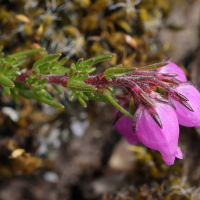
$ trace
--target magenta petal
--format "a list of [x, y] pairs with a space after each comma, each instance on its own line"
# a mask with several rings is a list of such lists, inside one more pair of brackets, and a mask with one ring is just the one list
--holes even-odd
[[179, 75], [175, 77], [177, 79], [183, 82], [187, 81], [187, 79], [184, 72], [183, 71], [180, 67], [173, 63], [174, 62], [169, 61], [169, 64], [163, 67], [159, 68], [158, 69], [159, 73], [171, 73]]
[[173, 156], [166, 154], [163, 153], [162, 156], [163, 161], [168, 165], [173, 165], [175, 160], [175, 156]]
[[123, 114], [117, 122], [116, 121], [115, 127], [118, 131], [119, 132], [125, 137], [128, 142], [128, 143], [132, 144], [136, 144], [138, 142], [138, 138], [137, 136], [133, 134], [132, 127], [132, 120], [124, 115]]
[[155, 109], [159, 116], [162, 122], [163, 128], [161, 129], [157, 123], [155, 121], [150, 115], [147, 108], [147, 105], [143, 106], [143, 108], [138, 118], [136, 130], [136, 135], [137, 133], [138, 138], [143, 144], [152, 149], [158, 150], [162, 155], [163, 160], [166, 164], [171, 165], [174, 163], [175, 157], [179, 157], [180, 159], [180, 151], [177, 152], [178, 143], [179, 131], [179, 127], [177, 117], [175, 112], [174, 109], [169, 106], [165, 104], [160, 103], [156, 103], [156, 107]]
[[180, 159], [184, 158], [183, 157], [182, 151], [181, 151], [180, 147], [177, 147], [177, 152], [176, 150], [175, 156]]
[[182, 84], [175, 88], [175, 90], [186, 97], [189, 101], [186, 102], [193, 108], [194, 112], [191, 111], [184, 106], [179, 102], [175, 100], [174, 99], [172, 96], [168, 95], [168, 99], [176, 108], [176, 112], [178, 119], [179, 124], [187, 127], [200, 126], [200, 94], [198, 90], [194, 87], [190, 85], [186, 85]]

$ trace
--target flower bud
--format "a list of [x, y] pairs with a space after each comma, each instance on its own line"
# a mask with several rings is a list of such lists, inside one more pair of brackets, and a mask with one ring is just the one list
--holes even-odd
[[190, 110], [180, 102], [174, 99], [172, 96], [168, 95], [168, 99], [176, 108], [176, 112], [179, 124], [187, 127], [200, 126], [200, 94], [198, 90], [194, 87], [191, 85], [187, 85], [183, 83], [179, 85], [173, 89], [186, 97], [189, 100], [185, 102], [190, 105], [193, 110], [193, 112]]
[[[174, 110], [171, 106], [164, 104], [160, 103], [156, 103], [156, 107], [154, 108], [150, 107], [147, 105], [141, 105], [141, 106], [136, 112], [134, 116], [137, 115], [136, 134], [138, 138], [143, 144], [152, 149], [158, 150], [162, 155], [162, 157], [164, 161], [167, 165], [171, 165], [174, 163], [175, 157], [182, 159], [182, 153], [179, 147], [178, 148], [179, 127], [177, 118], [176, 114]], [[154, 116], [156, 112], [157, 114], [157, 118], [159, 118], [159, 120], [155, 120]], [[162, 125], [161, 128], [157, 121], [161, 121]], [[153, 112], [154, 115], [152, 115]]]
[[174, 63], [170, 61], [169, 60], [169, 64], [163, 67], [157, 69], [158, 72], [161, 73], [170, 73], [179, 75], [175, 77], [177, 79], [183, 82], [187, 81], [187, 79], [185, 75], [185, 74], [181, 68]]

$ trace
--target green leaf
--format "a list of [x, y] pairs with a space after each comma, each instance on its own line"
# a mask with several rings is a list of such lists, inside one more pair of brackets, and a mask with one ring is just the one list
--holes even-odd
[[131, 119], [134, 117], [126, 110], [117, 103], [113, 98], [109, 92], [110, 91], [105, 90], [107, 96], [110, 101], [111, 104], [112, 102], [113, 106], [114, 106], [121, 112], [125, 115]]
[[44, 48], [39, 48], [35, 49], [27, 50], [12, 54], [11, 57], [18, 57], [25, 56], [33, 54], [38, 53], [45, 50]]
[[90, 68], [85, 70], [87, 73], [91, 73], [95, 71], [96, 69], [96, 67], [92, 67], [94, 68]]
[[80, 95], [81, 94], [76, 94], [78, 100], [81, 105], [86, 108], [87, 106], [87, 104], [86, 103]]
[[112, 75], [110, 76], [107, 76], [105, 77], [108, 82], [112, 82], [112, 78], [116, 78], [111, 76], [114, 76]]
[[69, 79], [67, 85], [67, 87], [73, 91], [77, 91], [88, 92], [93, 92], [97, 90], [97, 88], [91, 85], [87, 84], [86, 84], [83, 82], [72, 79]]
[[78, 68], [80, 66], [81, 62], [85, 61], [83, 60], [85, 59], [81, 58], [76, 62], [76, 67]]
[[64, 74], [70, 71], [70, 69], [68, 68], [63, 68], [65, 67], [59, 69], [52, 73], [55, 74]]
[[104, 72], [104, 76], [115, 75], [122, 74], [134, 71], [138, 68], [132, 67], [113, 67], [108, 69]]
[[74, 92], [72, 92], [69, 98], [69, 101], [72, 101], [76, 95], [76, 93]]
[[[108, 97], [97, 93], [92, 93], [92, 94], [88, 92], [83, 93], [88, 96], [87, 97], [91, 100], [93, 100], [97, 101], [110, 103], [110, 100], [107, 98]], [[117, 102], [119, 100], [112, 98]]]
[[61, 56], [61, 54], [52, 54], [54, 55], [49, 55], [37, 61], [33, 64], [33, 70], [37, 69], [38, 68], [46, 63], [51, 61]]
[[85, 71], [81, 72], [80, 73], [76, 75], [74, 79], [80, 81], [82, 81], [89, 77], [88, 73]]
[[72, 63], [70, 67], [70, 74], [69, 78], [73, 78], [75, 73], [76, 73], [76, 67], [74, 63]]
[[53, 100], [53, 98], [46, 90], [42, 89], [38, 91], [39, 90], [36, 90], [32, 91], [39, 96], [42, 97], [44, 97], [50, 100]]
[[82, 98], [87, 101], [90, 99], [88, 97], [84, 92]]
[[64, 108], [64, 106], [60, 104], [50, 100], [44, 97], [41, 97], [39, 96], [35, 93], [34, 92], [35, 97], [37, 100], [49, 105], [53, 107], [60, 108]]
[[4, 58], [2, 61], [3, 61], [0, 68], [0, 73], [4, 73], [8, 65], [8, 64], [9, 63], [5, 62]]
[[48, 78], [44, 78], [37, 84], [40, 85], [44, 85], [48, 80]]
[[35, 94], [41, 97], [46, 97], [46, 91], [43, 89], [39, 90], [39, 91], [35, 89], [33, 90], [34, 94]]
[[103, 55], [102, 55], [88, 59], [84, 61], [78, 63], [77, 65], [77, 69], [81, 68], [79, 67], [82, 66], [84, 67], [93, 65], [99, 62], [101, 62], [105, 60], [113, 57], [117, 55], [113, 54], [105, 54]]
[[157, 63], [143, 67], [140, 68], [135, 71], [143, 71], [152, 70], [165, 66], [169, 64], [169, 62], [168, 61], [164, 61], [164, 62]]
[[13, 82], [1, 73], [0, 74], [0, 84], [5, 87], [9, 87], [13, 88], [15, 86]]
[[8, 76], [13, 78], [14, 77], [20, 75], [20, 73], [16, 71], [15, 71], [8, 73]]
[[29, 90], [29, 87], [24, 84], [25, 83], [18, 82], [14, 82], [16, 88], [20, 89], [21, 90]]
[[28, 84], [31, 85], [35, 82], [30, 78], [27, 78], [25, 79]]
[[15, 102], [18, 103], [19, 101], [19, 99], [18, 99], [16, 94], [14, 90], [14, 88], [13, 90], [11, 87], [10, 92]]
[[57, 85], [52, 85], [55, 90], [60, 94], [62, 94], [61, 90], [59, 89]]
[[70, 58], [67, 57], [66, 57], [62, 58], [62, 59], [58, 61], [58, 63], [53, 66], [57, 68], [63, 66], [68, 60]]
[[36, 98], [32, 91], [23, 90], [19, 92], [19, 96], [20, 95], [27, 99], [36, 99]]
[[[26, 61], [24, 60], [20, 60], [16, 62], [11, 64], [13, 68], [15, 67], [19, 67], [21, 65]], [[6, 68], [6, 70], [7, 70], [7, 69]]]
[[3, 86], [4, 91], [3, 92], [3, 96], [8, 95], [6, 94], [10, 94], [10, 88], [9, 87], [5, 87]]
[[46, 72], [48, 67], [49, 70], [50, 68], [49, 67], [51, 63], [49, 62], [47, 62], [43, 64], [38, 67], [38, 68], [40, 71], [41, 72]]
[[53, 98], [45, 89], [46, 95], [45, 97], [50, 100], [53, 100]]
[[116, 94], [116, 90], [112, 88], [114, 87], [110, 86], [107, 85], [107, 86], [104, 87], [112, 93], [112, 94]]

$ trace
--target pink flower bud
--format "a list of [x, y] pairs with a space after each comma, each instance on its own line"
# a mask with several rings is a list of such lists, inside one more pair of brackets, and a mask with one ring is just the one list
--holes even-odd
[[[176, 112], [178, 119], [179, 124], [187, 127], [200, 126], [200, 94], [198, 90], [194, 87], [191, 85], [187, 85], [183, 83], [183, 84], [178, 85], [174, 90], [185, 96], [188, 100], [189, 101], [183, 101], [184, 105], [186, 102], [192, 108], [190, 111], [189, 109], [178, 101], [173, 98], [172, 96], [168, 95], [168, 99], [176, 108]], [[194, 110], [192, 111], [191, 111], [192, 109]]]
[[[177, 118], [176, 114], [174, 110], [171, 106], [164, 104], [160, 103], [156, 103], [156, 107], [154, 108], [150, 107], [147, 105], [143, 106], [143, 105], [137, 110], [134, 116], [137, 116], [136, 133], [138, 137], [138, 138], [143, 144], [152, 149], [158, 150], [162, 155], [162, 157], [164, 161], [167, 165], [171, 165], [174, 163], [175, 157], [182, 159], [182, 153], [179, 147], [178, 148], [179, 127]], [[155, 121], [155, 117], [156, 115], [156, 119]]]
[[170, 61], [169, 60], [169, 64], [163, 67], [157, 69], [158, 72], [161, 73], [177, 74], [179, 76], [174, 77], [177, 79], [183, 82], [187, 81], [187, 79], [185, 75], [185, 74], [181, 68], [174, 63]]

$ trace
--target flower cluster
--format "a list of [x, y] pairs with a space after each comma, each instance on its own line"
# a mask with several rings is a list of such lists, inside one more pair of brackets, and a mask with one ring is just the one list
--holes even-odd
[[[178, 146], [179, 128], [179, 124], [187, 127], [200, 126], [200, 94], [193, 84], [187, 81], [187, 79], [182, 69], [170, 61], [169, 64], [148, 73], [148, 75], [155, 76], [150, 78], [145, 77], [147, 81], [144, 83], [137, 83], [149, 96], [153, 102], [155, 106], [149, 105], [149, 102], [142, 101], [137, 92], [129, 91], [129, 96], [120, 100], [121, 106], [128, 110], [132, 109], [128, 105], [128, 99], [130, 99], [130, 94], [134, 101], [133, 106], [135, 110], [133, 119], [128, 118], [127, 116], [123, 115], [116, 109], [114, 114], [115, 118], [114, 122], [116, 128], [127, 140], [131, 144], [135, 144], [140, 141], [149, 148], [157, 150], [161, 153], [163, 159], [166, 164], [171, 165], [174, 163], [175, 157], [182, 159], [182, 152]], [[164, 81], [165, 85], [161, 82]], [[163, 90], [159, 88], [165, 88]], [[143, 76], [147, 74], [144, 73]]]
[[[188, 127], [200, 125], [200, 94], [193, 84], [187, 81], [185, 74], [182, 70], [168, 59], [164, 59], [162, 62], [138, 68], [134, 67], [124, 67], [121, 65], [109, 68], [102, 73], [93, 76], [89, 74], [93, 72], [97, 69], [93, 65], [115, 56], [115, 54], [108, 54], [102, 55], [85, 60], [80, 58], [75, 65], [73, 62], [69, 68], [63, 68], [63, 64], [67, 62], [67, 58], [63, 58], [59, 60], [61, 54], [44, 55], [44, 57], [34, 63], [32, 69], [25, 71], [20, 71], [19, 66], [24, 62], [25, 56], [37, 53], [41, 53], [45, 50], [41, 48], [39, 49], [34, 49], [16, 53], [0, 59], [0, 84], [4, 89], [4, 94], [11, 94], [14, 100], [18, 101], [17, 94], [29, 99], [37, 99], [37, 100], [57, 108], [63, 108], [63, 105], [53, 101], [53, 97], [48, 92], [45, 84], [51, 84], [57, 92], [62, 93], [56, 85], [61, 85], [68, 88], [72, 91], [71, 95], [69, 99], [71, 101], [76, 96], [83, 107], [87, 106], [86, 101], [90, 99], [93, 100], [107, 102], [112, 104], [119, 110], [115, 112], [114, 123], [119, 132], [125, 136], [129, 143], [134, 144], [139, 140], [148, 147], [159, 151], [162, 155], [162, 157], [166, 164], [171, 165], [174, 163], [175, 157], [182, 158], [182, 152], [178, 146], [179, 128], [179, 124]], [[114, 90], [111, 86], [118, 86], [126, 89], [128, 95], [121, 97], [120, 101], [112, 97]], [[98, 89], [103, 90], [106, 95], [99, 94]]]

